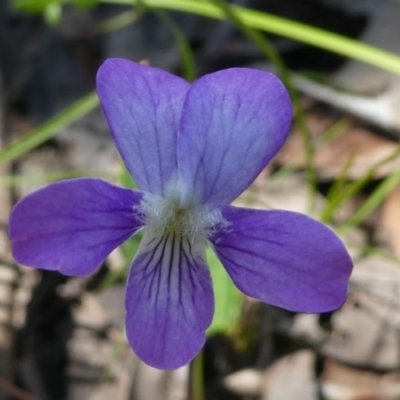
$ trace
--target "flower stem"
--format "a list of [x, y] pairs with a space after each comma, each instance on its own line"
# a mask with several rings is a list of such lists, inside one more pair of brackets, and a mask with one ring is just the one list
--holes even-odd
[[188, 400], [205, 400], [204, 386], [203, 381], [203, 353], [202, 351], [190, 362], [189, 381], [189, 393]]

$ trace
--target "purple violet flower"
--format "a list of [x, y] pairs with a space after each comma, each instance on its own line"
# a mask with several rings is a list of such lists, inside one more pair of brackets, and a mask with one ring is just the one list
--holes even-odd
[[80, 276], [91, 274], [116, 247], [143, 228], [144, 234], [139, 250], [132, 263], [126, 289], [126, 331], [129, 342], [136, 353], [147, 364], [164, 369], [173, 369], [188, 363], [199, 351], [205, 342], [205, 331], [212, 321], [214, 304], [212, 285], [205, 254], [206, 243], [211, 245], [234, 282], [242, 292], [261, 301], [299, 312], [326, 312], [341, 306], [346, 298], [348, 281], [352, 268], [352, 262], [341, 240], [326, 226], [304, 215], [288, 211], [247, 209], [228, 205], [250, 185], [284, 143], [290, 127], [292, 110], [289, 96], [281, 82], [272, 74], [245, 68], [232, 68], [207, 75], [190, 84], [182, 79], [160, 70], [121, 59], [109, 59], [101, 66], [97, 78], [97, 91], [117, 148], [140, 190], [130, 190], [93, 178], [74, 179], [52, 184], [27, 196], [17, 203], [11, 215], [9, 231], [15, 259], [22, 264], [47, 270], [57, 270], [65, 275]]

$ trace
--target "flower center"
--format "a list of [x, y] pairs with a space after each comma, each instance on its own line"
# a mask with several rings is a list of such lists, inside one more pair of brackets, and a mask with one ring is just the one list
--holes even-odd
[[150, 194], [146, 194], [140, 206], [140, 211], [144, 216], [146, 225], [151, 229], [158, 231], [162, 234], [167, 234], [174, 233], [188, 238], [192, 242], [196, 240], [206, 240], [209, 233], [213, 230], [215, 226], [223, 221], [221, 213], [218, 208], [203, 205], [201, 206], [194, 206], [186, 209], [180, 208], [176, 202], [169, 200]]

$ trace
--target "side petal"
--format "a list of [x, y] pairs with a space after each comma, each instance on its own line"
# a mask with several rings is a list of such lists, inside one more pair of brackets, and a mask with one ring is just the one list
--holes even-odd
[[142, 220], [135, 212], [135, 207], [139, 204], [142, 197], [142, 193], [118, 187], [98, 179], [83, 178], [59, 182], [48, 186], [29, 195], [19, 201], [12, 211], [9, 223], [9, 234], [12, 244], [12, 251], [16, 260], [22, 264], [47, 270], [57, 270], [66, 275], [75, 276], [82, 276], [90, 274], [101, 264], [111, 251], [135, 233], [143, 225]]
[[324, 312], [332, 310], [342, 305], [346, 299], [348, 282], [352, 269], [352, 262], [342, 242], [328, 227], [304, 215], [287, 211], [270, 211], [239, 208], [227, 206], [221, 210], [228, 226], [215, 232], [210, 239], [218, 256], [238, 288], [246, 294], [260, 300], [289, 310], [301, 312]]
[[109, 59], [100, 67], [97, 77], [97, 90], [104, 113], [110, 127], [116, 145], [127, 167], [141, 190], [163, 196], [166, 192], [168, 183], [176, 178], [177, 170], [177, 157], [176, 140], [183, 101], [190, 84], [180, 78], [158, 69], [121, 59]]
[[289, 96], [283, 84], [272, 74], [252, 69], [242, 68], [234, 68], [207, 75], [194, 82], [189, 90], [183, 108], [178, 143], [178, 160], [181, 183], [186, 190], [183, 194], [181, 201], [182, 205], [193, 202], [201, 203], [230, 203], [247, 188], [280, 148], [287, 137], [292, 117], [292, 109]]
[[211, 322], [214, 310], [214, 301], [210, 274], [205, 260], [204, 243], [193, 244], [186, 238], [182, 238], [173, 233], [161, 235], [146, 229], [140, 248], [132, 265], [128, 281], [126, 296], [126, 329], [128, 340], [138, 357], [151, 366], [161, 369], [173, 369], [183, 366], [192, 360], [202, 347], [205, 341], [205, 331]]

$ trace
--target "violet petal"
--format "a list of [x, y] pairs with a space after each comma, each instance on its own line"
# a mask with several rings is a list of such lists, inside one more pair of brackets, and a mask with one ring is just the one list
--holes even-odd
[[192, 243], [186, 238], [173, 233], [162, 235], [158, 232], [153, 232], [147, 227], [140, 248], [132, 264], [128, 281], [125, 301], [127, 313], [126, 324], [126, 331], [129, 342], [139, 358], [151, 366], [162, 369], [173, 369], [183, 366], [192, 360], [202, 347], [205, 341], [205, 331], [212, 321], [214, 306], [212, 286], [209, 270], [205, 260], [204, 243]]
[[47, 270], [57, 270], [66, 275], [75, 276], [87, 275], [93, 272], [115, 248], [136, 232], [143, 225], [139, 216], [135, 214], [134, 208], [139, 204], [142, 198], [142, 193], [118, 187], [99, 179], [81, 178], [54, 183], [25, 197], [17, 203], [11, 214], [9, 224], [9, 233], [12, 244], [12, 251], [16, 260], [22, 264]]
[[326, 312], [341, 306], [346, 299], [348, 282], [352, 269], [352, 262], [343, 244], [333, 231], [324, 225], [304, 215], [287, 211], [269, 211], [249, 209], [226, 206], [221, 211], [228, 225], [213, 234], [210, 239], [218, 256], [239, 289], [246, 294], [260, 300], [289, 310], [303, 312]]
[[128, 169], [137, 183], [138, 189], [162, 196], [166, 194], [169, 184], [176, 179], [177, 168], [176, 141], [182, 105], [187, 91], [190, 85], [182, 79], [161, 70], [122, 59], [108, 59], [99, 69], [97, 77], [97, 91], [107, 120], [114, 138], [115, 143]]
[[203, 203], [229, 203], [246, 189], [281, 147], [287, 136], [292, 117], [292, 109], [289, 96], [283, 84], [272, 74], [252, 69], [242, 68], [232, 68], [207, 75], [194, 82], [188, 92], [183, 106], [178, 143], [178, 164], [183, 187], [188, 191], [182, 194], [181, 205], [192, 202]]

